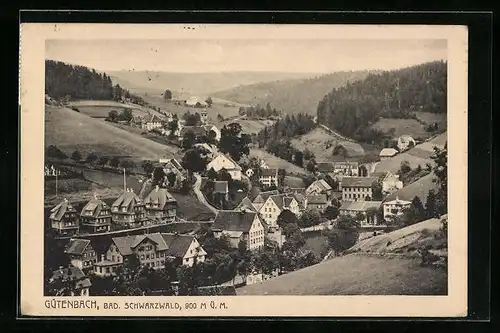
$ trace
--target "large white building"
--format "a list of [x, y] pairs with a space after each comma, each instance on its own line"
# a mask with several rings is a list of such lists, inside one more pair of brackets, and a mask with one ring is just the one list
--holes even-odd
[[410, 201], [400, 200], [397, 196], [396, 199], [391, 201], [384, 202], [383, 205], [383, 210], [384, 218], [385, 220], [389, 220], [395, 217], [400, 216], [404, 214], [404, 210], [410, 207], [411, 206], [411, 202]]
[[283, 210], [289, 210], [297, 216], [299, 216], [301, 211], [298, 201], [296, 200], [294, 196], [286, 194], [279, 194], [275, 195], [269, 196], [262, 206], [260, 207], [259, 212], [260, 215], [269, 227], [274, 229], [278, 228], [277, 219]]
[[224, 155], [219, 153], [211, 162], [207, 164], [206, 169], [209, 170], [213, 168], [217, 173], [224, 168], [231, 176], [232, 180], [241, 180], [242, 168], [229, 156]]

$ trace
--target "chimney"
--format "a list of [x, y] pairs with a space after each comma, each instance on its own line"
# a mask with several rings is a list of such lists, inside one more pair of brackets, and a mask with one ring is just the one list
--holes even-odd
[[105, 255], [103, 254], [101, 254], [101, 261], [104, 261], [105, 259]]

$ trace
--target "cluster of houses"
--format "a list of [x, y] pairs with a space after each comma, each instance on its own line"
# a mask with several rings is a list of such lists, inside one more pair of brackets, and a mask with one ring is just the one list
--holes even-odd
[[51, 225], [52, 230], [63, 236], [69, 236], [81, 233], [103, 233], [111, 231], [113, 224], [122, 228], [133, 228], [150, 225], [165, 224], [175, 220], [177, 208], [177, 202], [173, 196], [164, 188], [159, 188], [157, 185], [143, 200], [129, 188], [109, 206], [106, 202], [95, 197], [84, 205], [79, 213], [69, 201], [65, 199], [50, 210], [49, 220]]
[[403, 135], [398, 138], [397, 143], [397, 149], [393, 148], [385, 148], [380, 151], [379, 156], [381, 160], [384, 160], [389, 159], [398, 154], [412, 148], [416, 145], [416, 140], [409, 135]]

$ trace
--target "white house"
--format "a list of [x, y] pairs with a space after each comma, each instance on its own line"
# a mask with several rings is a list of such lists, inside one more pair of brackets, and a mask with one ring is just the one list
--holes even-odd
[[260, 215], [270, 228], [278, 229], [277, 219], [283, 210], [289, 210], [297, 216], [300, 216], [301, 210], [299, 204], [294, 196], [286, 194], [280, 194], [274, 195], [268, 197], [264, 204], [260, 207], [259, 212]]
[[249, 250], [258, 250], [264, 248], [265, 231], [264, 226], [257, 213], [244, 210], [235, 210], [231, 211], [225, 210], [219, 210], [213, 223], [211, 229], [215, 237], [219, 238], [223, 235], [229, 236], [230, 244], [233, 248], [238, 248], [240, 241], [246, 242], [247, 248]]
[[142, 120], [142, 129], [146, 129], [146, 130], [150, 131], [154, 129], [161, 128], [163, 127], [163, 124], [161, 119], [155, 115], [150, 115]]
[[305, 193], [307, 196], [312, 195], [327, 194], [331, 193], [332, 189], [330, 185], [324, 180], [320, 179], [315, 181], [312, 184], [307, 187]]
[[403, 215], [405, 209], [409, 208], [411, 206], [411, 202], [410, 201], [400, 200], [397, 196], [396, 199], [391, 201], [384, 202], [383, 205], [383, 210], [384, 218], [385, 220], [389, 220], [394, 217]]
[[259, 182], [264, 185], [267, 186], [278, 186], [278, 170], [276, 169], [263, 169], [260, 174], [259, 177]]
[[397, 146], [400, 151], [403, 151], [411, 148], [415, 146], [416, 144], [415, 140], [410, 136], [408, 135], [403, 135], [398, 138]]
[[385, 176], [382, 179], [382, 192], [385, 194], [389, 194], [394, 192], [402, 188], [403, 188], [403, 182], [399, 179], [399, 175], [396, 175], [390, 172], [387, 172]]
[[381, 221], [378, 220], [378, 216], [376, 212], [381, 207], [381, 201], [344, 201], [339, 209], [341, 215], [347, 215], [356, 218], [363, 213], [363, 219], [360, 223], [361, 227], [371, 227], [379, 225]]
[[392, 148], [383, 148], [379, 154], [380, 159], [383, 160], [388, 159], [396, 155], [398, 152], [396, 149]]
[[269, 197], [273, 195], [277, 195], [279, 194], [278, 190], [272, 190], [270, 191], [265, 191], [261, 192], [254, 198], [253, 202], [253, 206], [258, 210], [262, 207]]
[[[211, 137], [209, 136], [213, 135], [216, 141], [220, 141], [221, 137], [221, 131], [216, 126], [211, 124], [208, 124], [203, 126], [203, 127], [206, 131], [207, 135], [207, 137]], [[213, 134], [210, 133], [213, 132]]]
[[206, 165], [206, 170], [210, 170], [212, 168], [217, 172], [223, 169], [227, 170], [233, 180], [241, 180], [241, 176], [242, 168], [229, 156], [223, 154], [219, 154], [218, 156], [214, 158], [211, 162]]
[[112, 242], [105, 254], [101, 255], [101, 260], [94, 265], [95, 269], [95, 274], [101, 276], [109, 276], [115, 274], [117, 268], [122, 265], [125, 259], [132, 255], [136, 255], [141, 265], [157, 269], [163, 269], [165, 266], [165, 262], [170, 260], [177, 261], [183, 265], [188, 266], [192, 266], [195, 260], [201, 262], [205, 261], [206, 253], [194, 236], [168, 233], [153, 233], [149, 234], [119, 237], [112, 238]]

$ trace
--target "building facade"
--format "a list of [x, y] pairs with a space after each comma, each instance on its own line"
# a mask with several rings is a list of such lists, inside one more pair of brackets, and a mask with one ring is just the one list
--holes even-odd
[[78, 215], [76, 211], [73, 206], [69, 203], [67, 199], [64, 199], [63, 201], [51, 209], [49, 217], [50, 224], [52, 229], [60, 235], [67, 236], [76, 234], [79, 230], [79, 220]]
[[384, 202], [383, 205], [383, 211], [384, 219], [386, 220], [390, 220], [394, 218], [394, 217], [401, 216], [404, 214], [404, 210], [410, 207], [411, 206], [411, 202], [410, 201], [400, 200], [397, 196], [396, 199], [391, 201]]
[[97, 255], [91, 244], [90, 240], [86, 239], [71, 239], [66, 246], [64, 252], [69, 257], [71, 265], [79, 268], [84, 271], [93, 270], [93, 266], [97, 261]]
[[240, 241], [245, 241], [248, 250], [252, 251], [259, 250], [264, 248], [265, 228], [257, 213], [249, 211], [241, 210], [226, 211], [222, 210], [217, 212], [217, 214], [211, 229], [215, 237], [219, 238], [225, 235], [229, 237], [230, 241], [230, 245], [234, 248], [238, 248]]
[[364, 218], [360, 221], [358, 220], [362, 228], [365, 227], [383, 226], [381, 221], [379, 219], [377, 211], [379, 210], [382, 203], [379, 201], [347, 201], [342, 203], [339, 209], [340, 215], [345, 215], [350, 216], [356, 219], [361, 216]]
[[294, 196], [285, 194], [280, 194], [276, 195], [273, 195], [269, 197], [259, 210], [259, 214], [268, 226], [275, 229], [278, 228], [277, 219], [283, 210], [288, 210], [295, 214], [296, 216], [300, 216], [301, 211], [298, 203]]
[[132, 189], [128, 189], [111, 205], [112, 222], [125, 227], [132, 228], [141, 226], [145, 223], [146, 219], [146, 214], [145, 205], [143, 201], [134, 193]]
[[233, 180], [241, 180], [241, 175], [242, 169], [231, 157], [221, 154], [220, 154], [211, 161], [211, 162], [206, 165], [206, 170], [210, 170], [212, 167], [217, 173], [224, 168], [230, 175]]
[[342, 201], [360, 201], [371, 200], [373, 197], [372, 186], [375, 181], [377, 181], [377, 178], [369, 177], [343, 177], [340, 184], [342, 191]]
[[87, 231], [91, 233], [107, 232], [111, 230], [111, 224], [112, 220], [111, 209], [105, 202], [94, 197], [94, 199], [89, 201], [83, 208], [80, 214], [81, 227], [83, 231]]
[[398, 138], [397, 146], [400, 151], [404, 151], [413, 147], [416, 145], [416, 141], [409, 135], [403, 135]]
[[278, 186], [278, 170], [276, 169], [263, 169], [260, 174], [259, 177], [259, 181], [262, 185], [267, 186]]
[[144, 200], [145, 209], [147, 217], [155, 219], [160, 219], [162, 223], [172, 222], [176, 219], [177, 205], [178, 207], [177, 201], [167, 190], [166, 188], [161, 188], [157, 185], [146, 197]]

